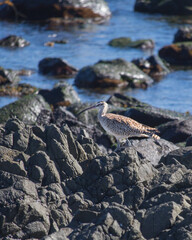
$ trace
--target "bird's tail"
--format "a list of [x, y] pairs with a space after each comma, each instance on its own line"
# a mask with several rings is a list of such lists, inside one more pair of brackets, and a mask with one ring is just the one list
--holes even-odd
[[152, 136], [152, 138], [156, 139], [160, 139], [160, 137], [158, 135], [154, 134], [150, 135]]

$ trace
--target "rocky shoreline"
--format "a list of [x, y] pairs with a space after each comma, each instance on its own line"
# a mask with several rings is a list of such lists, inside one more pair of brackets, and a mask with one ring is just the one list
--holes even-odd
[[[112, 95], [108, 101], [110, 105], [110, 111], [137, 118], [139, 116], [141, 120], [147, 119], [160, 130], [160, 135], [164, 136], [166, 129], [163, 125], [186, 121], [189, 123], [188, 134], [182, 132], [182, 126], [168, 128], [167, 136], [179, 135], [182, 142], [182, 147], [164, 139], [156, 140], [150, 138], [136, 139], [131, 140], [132, 145], [115, 153], [115, 140], [101, 129], [96, 119], [97, 110], [90, 111], [77, 118], [75, 113], [85, 107], [78, 99], [68, 106], [58, 106], [52, 111], [45, 99], [40, 94], [30, 96], [36, 99], [35, 106], [39, 110], [34, 116], [34, 111], [26, 113], [25, 118], [19, 115], [10, 117], [1, 124], [0, 133], [0, 216], [0, 239], [7, 239], [92, 239], [179, 239], [190, 239], [192, 228], [191, 222], [192, 212], [191, 206], [192, 186], [192, 166], [191, 162], [192, 154], [192, 144], [190, 147], [190, 137], [192, 133], [192, 117], [165, 110], [158, 110], [135, 99], [118, 94]], [[28, 100], [27, 109], [33, 109]], [[42, 100], [47, 104], [46, 110]], [[41, 99], [40, 103], [37, 99]]]

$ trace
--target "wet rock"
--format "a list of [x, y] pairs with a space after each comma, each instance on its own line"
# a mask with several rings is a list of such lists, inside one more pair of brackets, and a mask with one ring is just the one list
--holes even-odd
[[21, 84], [0, 86], [0, 96], [14, 96], [19, 97], [35, 93], [38, 89], [37, 88], [30, 85], [31, 84], [22, 83]]
[[0, 39], [0, 46], [7, 47], [15, 48], [20, 47], [20, 48], [30, 45], [30, 43], [21, 37], [15, 35], [11, 35], [9, 36], [8, 36], [2, 39]]
[[159, 56], [167, 62], [172, 65], [179, 66], [190, 66], [192, 63], [192, 56], [191, 52], [192, 46], [192, 42], [184, 42], [180, 43], [177, 43], [165, 46], [159, 50]]
[[17, 75], [17, 72], [12, 70], [2, 68], [1, 66], [0, 69], [0, 85], [4, 85], [11, 84], [15, 85], [16, 84], [20, 81], [20, 79]]
[[19, 119], [28, 124], [36, 122], [38, 116], [42, 109], [45, 109], [50, 110], [50, 108], [48, 104], [45, 101], [42, 96], [34, 94], [35, 95], [29, 95], [22, 98], [15, 102], [5, 106], [0, 109], [0, 123], [3, 123], [7, 121], [10, 117], [15, 116]]
[[129, 38], [125, 37], [119, 37], [121, 38], [117, 38], [110, 40], [112, 41], [109, 41], [108, 45], [112, 46], [113, 47], [118, 47], [122, 48], [129, 47], [134, 48], [149, 49], [153, 49], [154, 47], [154, 41], [150, 39], [144, 39], [136, 40], [134, 41]]
[[77, 70], [78, 69], [76, 69], [68, 64], [68, 63], [63, 60], [59, 58], [45, 58], [40, 61], [38, 66], [39, 70], [40, 73], [46, 75], [51, 75], [55, 76], [69, 78], [67, 77], [72, 77], [76, 74]]
[[68, 106], [72, 104], [80, 101], [80, 98], [79, 98], [77, 93], [72, 86], [66, 83], [62, 83], [57, 86], [57, 85], [51, 90], [41, 90], [40, 89], [39, 94], [43, 96], [48, 103], [53, 105], [56, 106]]
[[68, 19], [82, 18], [80, 19], [89, 19], [100, 18], [105, 19], [110, 16], [110, 11], [107, 5], [103, 0], [91, 1], [85, 0], [87, 1], [79, 1], [75, 0], [71, 1], [65, 1], [59, 2], [55, 0], [50, 2], [45, 1], [39, 2], [38, 0], [25, 2], [26, 1], [22, 1], [15, 0], [10, 3], [5, 2], [5, 3], [1, 5], [0, 10], [0, 18], [6, 19], [9, 18], [16, 18], [32, 20], [40, 20], [47, 19], [53, 17], [58, 17], [66, 19], [66, 23]]
[[190, 118], [188, 118], [184, 120], [176, 120], [166, 123], [162, 125], [158, 128], [160, 132], [160, 136], [165, 139], [167, 140], [175, 143], [182, 142], [186, 141], [188, 137], [190, 137], [192, 134], [192, 119]]
[[114, 59], [116, 60], [100, 61], [98, 62], [92, 66], [88, 66], [81, 69], [78, 73], [75, 79], [75, 85], [79, 87], [88, 88], [107, 88], [122, 87], [141, 88], [145, 88], [152, 84], [153, 80], [136, 67], [135, 65], [122, 59]]
[[158, 56], [151, 56], [146, 59], [140, 58], [142, 59], [136, 59], [132, 60], [133, 63], [144, 72], [157, 81], [161, 79], [162, 77], [170, 72], [169, 70]]
[[174, 37], [173, 43], [180, 42], [191, 42], [192, 40], [192, 27], [188, 26], [184, 27], [183, 27], [179, 29], [178, 30], [175, 34]]
[[125, 114], [125, 116], [132, 118], [137, 121], [150, 126], [154, 127], [164, 123], [170, 122], [171, 121], [184, 119], [186, 117], [185, 114], [179, 113], [174, 111], [163, 109], [158, 108], [150, 106], [143, 106], [145, 107], [140, 107], [132, 108], [128, 109], [124, 114]]
[[151, 0], [137, 0], [135, 4], [134, 9], [135, 11], [153, 13], [158, 13], [172, 15], [189, 15], [192, 13], [191, 6], [192, 6], [190, 1], [179, 2], [173, 1], [175, 0], [167, 1], [159, 0], [155, 1]]

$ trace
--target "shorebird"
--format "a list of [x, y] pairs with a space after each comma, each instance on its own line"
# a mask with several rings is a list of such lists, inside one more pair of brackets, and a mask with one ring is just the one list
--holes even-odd
[[99, 108], [98, 117], [98, 119], [100, 123], [103, 128], [108, 134], [112, 135], [116, 138], [117, 142], [117, 150], [121, 149], [120, 148], [120, 140], [124, 139], [128, 140], [127, 141], [128, 144], [129, 142], [128, 138], [138, 136], [151, 137], [155, 139], [159, 139], [160, 137], [154, 133], [158, 133], [158, 130], [155, 128], [151, 128], [153, 127], [146, 126], [132, 119], [131, 118], [116, 114], [111, 113], [107, 113], [108, 107], [108, 105], [105, 101], [101, 101], [85, 109], [78, 113], [78, 115], [79, 115], [85, 111], [86, 111], [93, 108]]

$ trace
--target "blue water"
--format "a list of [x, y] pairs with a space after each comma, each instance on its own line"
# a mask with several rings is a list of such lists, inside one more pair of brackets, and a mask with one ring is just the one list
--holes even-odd
[[[30, 46], [20, 49], [12, 50], [5, 48], [0, 48], [0, 66], [13, 69], [31, 69], [35, 71], [34, 75], [22, 77], [22, 82], [29, 83], [37, 87], [51, 89], [58, 80], [52, 77], [48, 77], [38, 74], [38, 65], [39, 61], [46, 57], [61, 57], [73, 66], [79, 69], [85, 66], [93, 64], [102, 59], [108, 59], [123, 58], [129, 61], [136, 58], [149, 56], [151, 52], [146, 52], [136, 49], [123, 49], [113, 48], [107, 45], [108, 41], [114, 38], [124, 36], [130, 37], [133, 39], [150, 38], [155, 41], [155, 48], [152, 53], [156, 55], [160, 48], [168, 44], [172, 43], [174, 35], [177, 30], [183, 24], [169, 21], [171, 18], [160, 15], [152, 15], [133, 12], [134, 0], [107, 0], [108, 4], [112, 13], [111, 19], [104, 24], [97, 25], [95, 24], [88, 24], [82, 27], [67, 27], [54, 30], [50, 30], [45, 26], [40, 26], [35, 24], [23, 23], [11, 23], [4, 21], [0, 22], [0, 39], [10, 34], [20, 35], [31, 43]], [[146, 90], [138, 89], [124, 92], [124, 94], [135, 97], [140, 100], [155, 106], [182, 112], [188, 111], [192, 113], [192, 70], [186, 71], [178, 71], [170, 73], [159, 82]], [[104, 100], [108, 98], [110, 94], [100, 94], [91, 92], [87, 90], [79, 89], [74, 86], [80, 96], [81, 100], [85, 102], [91, 102], [99, 100]], [[54, 39], [65, 39], [69, 42], [65, 45], [57, 44], [53, 47], [44, 46], [45, 43]], [[0, 97], [0, 107], [5, 105], [15, 100], [17, 98]], [[74, 79], [67, 80], [70, 84], [74, 84]]]

